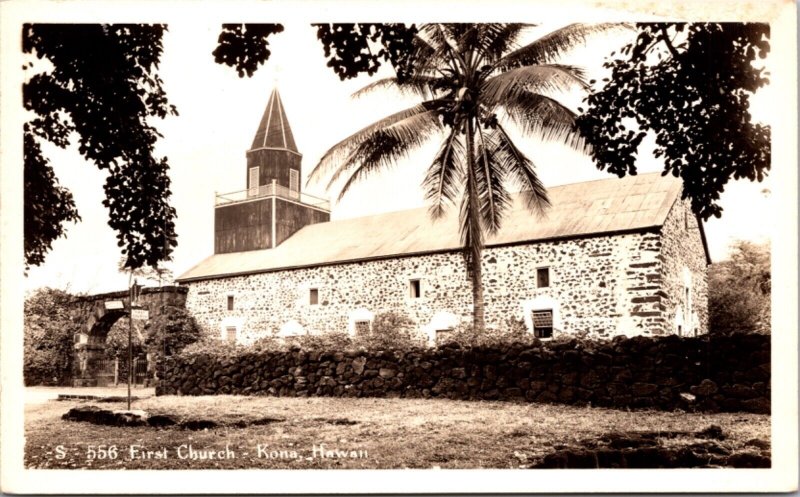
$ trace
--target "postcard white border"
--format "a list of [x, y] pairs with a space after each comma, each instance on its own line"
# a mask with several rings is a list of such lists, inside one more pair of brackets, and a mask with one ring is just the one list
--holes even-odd
[[[493, 1], [487, 11], [488, 3], [466, 0], [391, 2], [356, 1], [338, 2], [306, 1], [216, 1], [184, 2], [11, 1], [0, 3], [0, 74], [2, 78], [0, 120], [0, 185], [0, 225], [2, 229], [0, 269], [0, 300], [2, 367], [2, 491], [18, 493], [246, 493], [525, 492], [775, 492], [796, 489], [798, 472], [797, 397], [797, 67], [795, 2], [787, 1], [658, 2], [624, 1]], [[535, 17], [552, 21], [651, 20], [657, 16], [677, 20], [766, 21], [771, 23], [773, 110], [778, 117], [772, 127], [774, 195], [781, 220], [773, 241], [773, 292], [773, 329], [772, 468], [760, 470], [536, 470], [249, 470], [145, 471], [29, 470], [23, 469], [22, 334], [23, 297], [20, 283], [22, 263], [22, 137], [22, 130], [20, 27], [23, 22], [169, 22], [189, 15], [227, 22], [268, 22], [296, 20], [311, 22], [352, 22], [356, 20], [400, 20], [414, 22], [429, 20], [468, 21], [513, 20]]]

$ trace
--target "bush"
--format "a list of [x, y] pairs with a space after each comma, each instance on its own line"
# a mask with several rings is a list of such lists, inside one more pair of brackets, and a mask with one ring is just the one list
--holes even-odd
[[[203, 332], [189, 311], [185, 308], [171, 305], [164, 305], [159, 310], [152, 313], [149, 321], [144, 325], [140, 322], [134, 322], [134, 329], [131, 335], [134, 355], [139, 356], [148, 352], [157, 355], [173, 355], [179, 352], [188, 345], [194, 343], [203, 338]], [[127, 358], [128, 348], [129, 318], [122, 316], [111, 328], [106, 338], [105, 356], [111, 358], [115, 357]]]
[[57, 289], [44, 288], [36, 291], [27, 298], [24, 305], [24, 371], [23, 369], [25, 385], [59, 385], [68, 383], [72, 373], [74, 338], [81, 328], [81, 324], [70, 308], [76, 296]]
[[415, 323], [405, 315], [394, 311], [377, 314], [373, 321], [371, 330], [369, 334], [356, 337], [353, 341], [354, 345], [363, 347], [369, 350], [388, 349], [407, 349], [426, 345], [426, 339], [415, 332]]
[[462, 346], [469, 347], [502, 347], [516, 344], [527, 345], [535, 344], [539, 343], [539, 339], [535, 338], [527, 329], [522, 320], [512, 318], [508, 318], [504, 326], [500, 329], [488, 328], [481, 332], [477, 331], [470, 323], [462, 323], [449, 334], [444, 337], [437, 345], [441, 346], [456, 343]]
[[179, 353], [187, 346], [201, 340], [204, 336], [202, 330], [190, 312], [186, 308], [170, 305], [164, 305], [149, 323], [146, 329], [145, 347], [151, 351], [169, 356]]
[[730, 259], [710, 265], [708, 278], [709, 296], [709, 332], [723, 334], [739, 331], [770, 333], [771, 300], [770, 244], [761, 245], [745, 241], [739, 241], [734, 244]]
[[303, 350], [342, 350], [353, 346], [353, 341], [349, 334], [342, 332], [331, 332], [317, 335], [304, 335], [295, 337], [285, 338], [285, 347], [299, 346]]

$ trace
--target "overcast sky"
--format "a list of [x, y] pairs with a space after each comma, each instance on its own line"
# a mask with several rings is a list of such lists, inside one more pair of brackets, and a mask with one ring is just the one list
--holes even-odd
[[[378, 75], [342, 82], [325, 64], [322, 48], [310, 24], [286, 23], [284, 32], [270, 38], [271, 59], [251, 78], [239, 78], [232, 68], [215, 64], [212, 56], [220, 26], [195, 21], [170, 23], [160, 69], [170, 103], [176, 105], [180, 115], [154, 123], [164, 136], [158, 145], [157, 154], [168, 156], [171, 167], [172, 203], [178, 212], [177, 227], [179, 244], [170, 267], [177, 276], [213, 253], [213, 208], [215, 192], [239, 191], [246, 187], [245, 156], [272, 88], [278, 86], [303, 162], [303, 176], [310, 171], [327, 148], [363, 126], [415, 102], [385, 91], [355, 100], [349, 95], [374, 79], [392, 74], [390, 69], [384, 67]], [[128, 279], [115, 271], [120, 254], [113, 231], [107, 225], [107, 213], [102, 204], [104, 174], [81, 158], [75, 149], [62, 151], [45, 143], [43, 152], [50, 157], [61, 184], [73, 192], [82, 222], [67, 227], [67, 237], [56, 241], [43, 266], [31, 269], [24, 283], [26, 291], [46, 285], [89, 294], [124, 289]], [[424, 204], [420, 182], [438, 144], [434, 142], [380, 177], [352, 189], [341, 203], [333, 206], [332, 218], [338, 219], [416, 207]], [[766, 240], [774, 222], [770, 179], [761, 184], [733, 183], [726, 190], [721, 203], [725, 210], [722, 219], [709, 221], [705, 227], [713, 260], [724, 259], [732, 239]], [[554, 185], [608, 177], [607, 173], [598, 171], [587, 156], [530, 137], [517, 141], [537, 166], [545, 185]], [[590, 48], [575, 50], [564, 61], [585, 67], [591, 75], [601, 75], [603, 56], [628, 41], [631, 33], [621, 33], [593, 41]], [[753, 108], [755, 118], [765, 123], [767, 113], [762, 110], [769, 93], [768, 89], [757, 94]], [[639, 160], [640, 172], [660, 171], [663, 165], [645, 153]], [[561, 100], [574, 108], [581, 103], [581, 94], [565, 95]], [[327, 192], [313, 184], [305, 191], [320, 196], [335, 196], [336, 192]]]

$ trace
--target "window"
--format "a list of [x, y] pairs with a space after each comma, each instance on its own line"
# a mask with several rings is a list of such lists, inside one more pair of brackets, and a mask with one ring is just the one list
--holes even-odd
[[237, 330], [235, 326], [229, 326], [225, 328], [225, 340], [227, 343], [234, 344], [236, 343], [236, 338]]
[[356, 320], [355, 323], [355, 336], [366, 336], [370, 334], [371, 328], [371, 322], [367, 320]]
[[540, 310], [532, 312], [533, 331], [536, 338], [547, 338], [552, 337], [553, 325], [553, 314], [552, 310]]
[[234, 296], [232, 295], [228, 295], [227, 298], [227, 310], [231, 311], [234, 310]]
[[452, 327], [448, 329], [441, 329], [435, 330], [435, 344], [440, 345], [445, 343], [449, 341], [453, 331]]
[[315, 288], [311, 288], [309, 292], [309, 304], [312, 305], [317, 305], [319, 302], [319, 290]]
[[299, 196], [299, 172], [294, 169], [290, 169], [289, 184], [290, 195], [293, 197]]
[[409, 289], [410, 291], [409, 296], [414, 299], [421, 298], [421, 279], [411, 279], [409, 283]]
[[550, 286], [550, 281], [549, 268], [545, 267], [543, 268], [537, 268], [536, 272], [537, 284], [537, 288], [544, 288]]
[[259, 167], [253, 167], [249, 169], [248, 190], [248, 196], [254, 196], [258, 194], [259, 180]]

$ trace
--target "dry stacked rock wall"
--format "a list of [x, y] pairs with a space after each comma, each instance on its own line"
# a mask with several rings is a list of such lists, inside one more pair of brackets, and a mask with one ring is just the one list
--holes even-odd
[[497, 348], [462, 348], [455, 346], [404, 351], [308, 351], [297, 348], [286, 351], [245, 351], [231, 357], [202, 354], [168, 358], [165, 377], [157, 388], [157, 394], [199, 395], [218, 394], [293, 396], [381, 397], [474, 399], [576, 404], [618, 408], [696, 409], [767, 413], [770, 409], [770, 336], [751, 334], [739, 334], [725, 337], [678, 338], [618, 337], [610, 341], [569, 340], [537, 343], [528, 346], [510, 345]]

